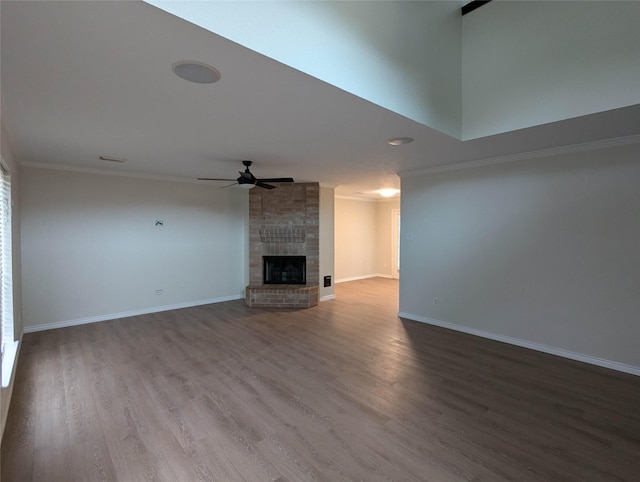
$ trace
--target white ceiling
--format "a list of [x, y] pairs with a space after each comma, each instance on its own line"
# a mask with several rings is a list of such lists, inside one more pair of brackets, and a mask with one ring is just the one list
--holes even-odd
[[[312, 181], [335, 187], [337, 194], [370, 196], [377, 188], [401, 186], [396, 173], [472, 160], [502, 156], [638, 134], [640, 130], [640, 105], [464, 142], [417, 123], [268, 58], [142, 2], [57, 2], [1, 1], [1, 57], [2, 121], [18, 162], [75, 169], [96, 169], [193, 180], [197, 177], [236, 177], [243, 158], [255, 161], [251, 171], [258, 177], [292, 176], [298, 181]], [[209, 63], [221, 71], [222, 79], [213, 85], [193, 84], [174, 76], [170, 65], [186, 59]], [[386, 138], [406, 135], [417, 139], [412, 144], [396, 147], [385, 144]], [[102, 155], [127, 158], [124, 164], [105, 163], [97, 158]]]

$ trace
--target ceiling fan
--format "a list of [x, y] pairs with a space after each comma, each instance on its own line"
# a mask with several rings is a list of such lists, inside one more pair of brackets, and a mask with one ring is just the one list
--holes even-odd
[[[273, 189], [277, 187], [266, 183], [271, 182], [294, 182], [294, 179], [289, 177], [285, 178], [268, 178], [258, 179], [251, 173], [249, 168], [252, 164], [252, 161], [248, 160], [243, 160], [242, 163], [245, 167], [245, 171], [238, 171], [240, 175], [235, 181], [234, 183], [223, 187], [227, 187], [237, 184], [240, 188], [251, 189], [256, 186], [258, 186], [267, 189]], [[217, 178], [205, 178], [201, 177], [197, 180], [233, 181], [235, 179]]]

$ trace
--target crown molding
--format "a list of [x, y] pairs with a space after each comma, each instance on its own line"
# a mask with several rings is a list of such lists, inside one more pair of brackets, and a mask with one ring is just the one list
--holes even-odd
[[205, 184], [193, 178], [165, 175], [161, 175], [131, 171], [115, 171], [111, 170], [60, 164], [29, 162], [21, 162], [19, 167], [27, 167], [60, 171], [112, 176], [135, 178], [161, 181]]
[[[207, 185], [207, 181], [201, 181], [195, 178], [176, 176], [162, 175], [132, 171], [115, 171], [111, 170], [62, 164], [30, 162], [22, 162], [18, 165], [22, 167], [28, 167], [42, 169], [90, 174], [114, 176], [143, 179], [160, 181], [190, 183], [202, 185]], [[319, 183], [320, 187], [335, 189], [335, 187], [327, 184]]]
[[378, 203], [398, 201], [400, 200], [400, 192], [392, 197], [383, 198], [385, 197], [376, 198], [372, 197], [360, 197], [344, 195], [335, 195], [335, 199], [339, 199], [357, 201], [363, 202]]
[[350, 200], [354, 201], [369, 202], [375, 202], [378, 200], [373, 198], [367, 197], [361, 197], [345, 195], [335, 195], [335, 199]]
[[441, 165], [420, 169], [401, 171], [397, 173], [401, 178], [410, 176], [421, 175], [429, 175], [443, 172], [454, 171], [500, 164], [520, 161], [589, 151], [624, 146], [636, 144], [640, 144], [640, 135], [627, 136], [603, 140], [545, 149], [476, 160], [459, 162], [445, 165]]

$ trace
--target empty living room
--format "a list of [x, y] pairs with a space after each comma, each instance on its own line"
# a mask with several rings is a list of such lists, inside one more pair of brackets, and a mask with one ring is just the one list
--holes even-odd
[[182, 1], [1, 1], [0, 6], [0, 305], [2, 360], [0, 477], [3, 482], [174, 481], [638, 481], [640, 469], [640, 1]]

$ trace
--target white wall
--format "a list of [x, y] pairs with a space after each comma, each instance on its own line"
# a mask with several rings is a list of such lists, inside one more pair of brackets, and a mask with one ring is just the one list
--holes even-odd
[[393, 277], [393, 268], [391, 246], [391, 237], [392, 209], [400, 209], [400, 199], [379, 201], [371, 200], [360, 200], [338, 197], [335, 201], [335, 265], [336, 281], [339, 282], [376, 276]]
[[376, 202], [364, 201], [341, 198], [335, 198], [335, 274], [337, 282], [375, 276], [376, 272], [376, 239], [377, 233]]
[[462, 26], [462, 139], [470, 139], [636, 104], [640, 102], [640, 1], [494, 1], [463, 17]]
[[423, 176], [402, 178], [402, 218], [400, 311], [411, 318], [429, 322], [445, 322], [458, 329], [522, 341], [540, 349], [551, 348], [571, 357], [584, 357], [596, 364], [603, 360], [626, 371], [632, 367], [640, 373], [640, 164], [640, 145], [627, 146]]
[[151, 4], [260, 53], [402, 115], [456, 137], [460, 137], [461, 113], [460, 101], [461, 79], [461, 2], [441, 1], [416, 2], [384, 1], [363, 2], [357, 1], [179, 1], [146, 0]]
[[[245, 284], [245, 237], [247, 209], [247, 193], [233, 188], [223, 190], [201, 185], [29, 168], [23, 168], [21, 190], [22, 217], [23, 316], [26, 330], [44, 325], [69, 323], [96, 318], [104, 319], [122, 313], [141, 311], [155, 311], [159, 308], [241, 297]], [[164, 226], [155, 226], [155, 220], [163, 220]], [[156, 295], [157, 289], [162, 289], [164, 294]]]
[[[334, 189], [329, 187], [320, 186], [319, 237], [320, 235], [319, 244], [320, 253], [319, 262], [319, 293], [320, 301], [332, 299], [335, 297], [334, 291], [335, 275], [335, 242], [334, 211], [335, 207], [334, 194]], [[331, 276], [332, 282], [330, 287], [324, 287], [324, 276]]]
[[460, 11], [462, 1], [182, 1], [146, 0], [151, 4], [242, 45], [397, 113], [452, 136], [467, 140], [640, 103], [640, 1], [494, 1], [462, 17]]
[[392, 251], [392, 228], [393, 218], [392, 213], [394, 209], [400, 209], [400, 198], [395, 198], [382, 201], [376, 203], [376, 226], [377, 230], [376, 237], [376, 243], [375, 268], [377, 274], [387, 277], [393, 277], [393, 260], [394, 254]]

